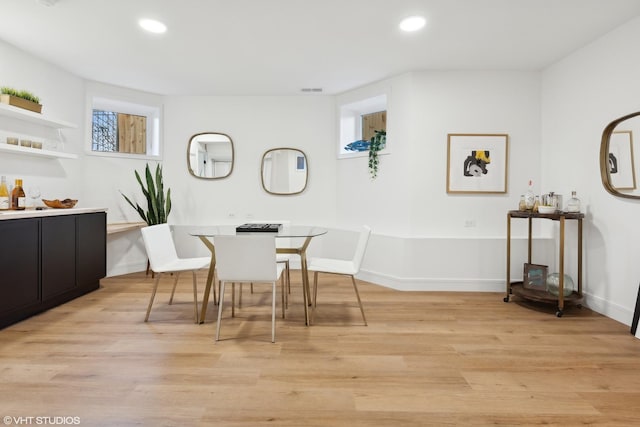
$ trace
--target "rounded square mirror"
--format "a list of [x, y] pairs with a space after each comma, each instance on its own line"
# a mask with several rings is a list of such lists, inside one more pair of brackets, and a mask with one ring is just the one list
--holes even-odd
[[635, 112], [612, 121], [603, 132], [600, 150], [600, 171], [603, 185], [608, 192], [616, 196], [634, 199], [640, 199], [640, 191], [637, 187], [636, 180], [636, 167], [640, 164], [640, 160], [635, 160], [636, 153], [640, 153], [640, 150], [634, 150], [633, 143], [633, 134], [640, 135], [640, 112]]
[[302, 193], [306, 189], [308, 178], [308, 164], [306, 156], [301, 150], [290, 148], [275, 148], [265, 152], [262, 159], [261, 175], [262, 185], [265, 191], [271, 194], [280, 195], [290, 195]]
[[234, 158], [234, 149], [232, 140], [228, 135], [221, 133], [209, 132], [194, 134], [189, 141], [187, 153], [187, 163], [190, 174], [198, 178], [207, 179], [221, 179], [229, 176], [233, 170]]

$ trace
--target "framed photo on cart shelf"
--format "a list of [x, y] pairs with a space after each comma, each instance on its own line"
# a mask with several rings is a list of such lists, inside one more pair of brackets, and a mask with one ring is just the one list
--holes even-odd
[[529, 289], [546, 291], [546, 283], [548, 271], [548, 266], [544, 265], [532, 264], [528, 263], [524, 263], [523, 287]]
[[508, 134], [448, 134], [447, 161], [447, 193], [507, 193], [507, 186], [508, 140]]

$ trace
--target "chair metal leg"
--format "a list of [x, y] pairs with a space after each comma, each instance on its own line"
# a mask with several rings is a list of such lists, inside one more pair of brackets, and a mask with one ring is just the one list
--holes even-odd
[[313, 291], [312, 308], [310, 323], [313, 323], [315, 316], [316, 305], [317, 297], [317, 291], [318, 273], [316, 270], [314, 273]]
[[363, 307], [361, 300], [356, 283], [355, 279], [353, 275], [351, 275], [351, 277], [354, 288], [357, 298], [360, 309], [363, 319], [365, 326], [367, 326], [367, 323]]
[[194, 269], [192, 272], [193, 289], [194, 305], [194, 313], [195, 323], [198, 324], [199, 322], [198, 312], [197, 291], [197, 287], [196, 272]]
[[176, 272], [175, 275], [174, 283], [172, 288], [171, 297], [170, 295], [169, 305], [171, 305], [173, 300], [176, 287], [178, 282], [180, 272]]
[[[232, 282], [232, 317], [235, 317], [235, 282]], [[221, 292], [221, 298], [219, 299], [222, 299], [222, 294], [224, 291], [224, 285], [222, 289]], [[224, 282], [222, 283], [224, 284]]]
[[151, 309], [155, 296], [160, 278], [161, 274], [159, 273], [158, 273], [154, 281], [154, 285], [150, 299], [144, 321], [147, 322], [150, 314]]
[[285, 309], [286, 311], [285, 303], [286, 305], [285, 301], [286, 297], [284, 296], [286, 295], [285, 280], [284, 276], [281, 276], [281, 283], [282, 303], [282, 318], [285, 319]]
[[285, 263], [285, 268], [287, 276], [287, 291], [289, 295], [291, 293], [290, 278], [290, 264], [289, 260], [286, 260]]
[[219, 302], [218, 309], [218, 313], [216, 329], [215, 341], [219, 341], [219, 337], [220, 331], [221, 321], [223, 306], [224, 294], [225, 286], [225, 282], [221, 282], [220, 287]]
[[272, 284], [272, 343], [275, 343], [275, 324], [276, 302], [276, 282], [275, 280]]

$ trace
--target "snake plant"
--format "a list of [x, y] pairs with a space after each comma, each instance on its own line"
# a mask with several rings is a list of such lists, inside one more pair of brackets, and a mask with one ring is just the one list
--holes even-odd
[[162, 173], [162, 167], [158, 164], [155, 171], [155, 181], [148, 164], [146, 164], [145, 172], [146, 188], [137, 170], [135, 173], [136, 178], [147, 201], [147, 208], [146, 212], [140, 205], [134, 203], [125, 195], [121, 193], [126, 200], [138, 213], [145, 222], [149, 225], [153, 225], [166, 223], [171, 209], [171, 191], [169, 187], [165, 196]]
[[368, 161], [369, 171], [372, 179], [375, 179], [377, 176], [379, 163], [378, 156], [379, 151], [385, 148], [386, 144], [386, 130], [375, 130], [375, 135], [370, 139], [369, 154], [369, 163]]

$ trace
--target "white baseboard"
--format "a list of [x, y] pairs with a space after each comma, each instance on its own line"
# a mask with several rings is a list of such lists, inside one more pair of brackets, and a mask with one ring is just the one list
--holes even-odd
[[403, 291], [446, 291], [469, 292], [506, 292], [506, 285], [504, 279], [476, 279], [454, 278], [402, 278], [369, 271], [361, 270], [357, 278], [363, 280], [393, 289]]
[[124, 275], [128, 274], [142, 271], [146, 271], [146, 266], [147, 268], [146, 261], [142, 263], [133, 263], [125, 265], [119, 264], [111, 267], [107, 269], [107, 273], [106, 277], [110, 277]]

